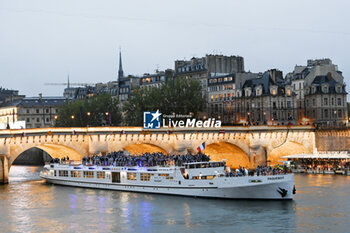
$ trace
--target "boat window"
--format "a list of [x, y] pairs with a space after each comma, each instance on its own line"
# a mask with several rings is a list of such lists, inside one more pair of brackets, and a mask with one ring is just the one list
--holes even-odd
[[81, 177], [81, 171], [71, 171], [71, 177]]
[[195, 168], [195, 164], [191, 164], [190, 163], [189, 168]]
[[196, 168], [201, 168], [201, 164], [196, 164]]
[[137, 173], [129, 172], [131, 173], [127, 173], [127, 180], [137, 180]]
[[59, 176], [66, 177], [68, 177], [68, 171], [64, 170], [60, 170], [59, 172]]
[[56, 176], [56, 170], [54, 170], [54, 176]]
[[97, 177], [97, 179], [105, 179], [105, 172], [99, 171], [97, 171], [97, 175], [96, 173]]
[[86, 178], [94, 178], [94, 172], [92, 171], [84, 171], [83, 173], [83, 177]]
[[151, 175], [150, 173], [140, 173], [140, 180], [143, 181], [150, 181]]

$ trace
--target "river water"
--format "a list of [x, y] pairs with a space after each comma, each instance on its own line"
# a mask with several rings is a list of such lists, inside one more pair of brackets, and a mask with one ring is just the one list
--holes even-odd
[[221, 200], [124, 192], [79, 188], [61, 186], [47, 184], [40, 179], [39, 175], [40, 167], [11, 166], [9, 185], [0, 185], [0, 232], [162, 232], [307, 232], [350, 232], [350, 176], [318, 175], [307, 175], [295, 174], [295, 181], [297, 192], [293, 201], [257, 201], [235, 200]]

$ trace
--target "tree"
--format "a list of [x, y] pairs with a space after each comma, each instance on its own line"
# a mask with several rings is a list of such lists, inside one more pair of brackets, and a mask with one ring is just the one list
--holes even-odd
[[113, 125], [115, 126], [120, 124], [122, 119], [120, 111], [118, 106], [119, 104], [117, 100], [113, 98], [108, 94], [101, 94], [94, 97], [88, 99], [73, 101], [75, 102], [68, 102], [59, 109], [58, 118], [56, 122], [55, 126], [62, 127], [79, 127], [94, 126]]
[[176, 79], [175, 82], [169, 81], [160, 87], [152, 87], [148, 89], [136, 89], [132, 98], [124, 104], [123, 108], [126, 117], [124, 119], [126, 124], [138, 126], [142, 125], [143, 111], [155, 111], [159, 109], [163, 114], [169, 114], [173, 113], [182, 114], [187, 114], [191, 113], [195, 116], [197, 116], [199, 112], [205, 104], [205, 100], [202, 96], [201, 89], [201, 85], [199, 81], [191, 79]]

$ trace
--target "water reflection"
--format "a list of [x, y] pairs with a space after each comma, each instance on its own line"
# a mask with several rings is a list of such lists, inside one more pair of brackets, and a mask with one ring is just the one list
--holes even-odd
[[296, 175], [297, 194], [294, 201], [261, 201], [221, 200], [122, 192], [49, 185], [38, 179], [39, 168], [16, 167], [11, 168], [9, 185], [0, 186], [0, 198], [2, 209], [0, 213], [0, 224], [4, 227], [0, 231], [36, 232], [40, 231], [55, 232], [151, 232], [235, 232], [239, 231], [250, 232], [335, 232], [348, 232], [350, 203], [347, 196], [350, 191], [350, 177], [325, 175]]

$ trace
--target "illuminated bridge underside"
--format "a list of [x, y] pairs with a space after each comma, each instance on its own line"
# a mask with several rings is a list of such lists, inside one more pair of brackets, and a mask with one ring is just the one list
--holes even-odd
[[211, 160], [220, 161], [223, 159], [226, 159], [226, 165], [232, 168], [237, 168], [242, 167], [251, 168], [251, 164], [249, 160], [248, 156], [243, 150], [236, 146], [232, 144], [224, 142], [220, 142], [222, 143], [215, 143], [211, 144], [206, 147], [205, 152], [206, 154], [210, 155]]
[[68, 156], [70, 160], [79, 161], [82, 159], [83, 155], [82, 155], [73, 149], [66, 146], [49, 144], [43, 144], [45, 145], [37, 146], [35, 147], [41, 149], [46, 152], [53, 158], [64, 158]]
[[286, 143], [277, 148], [272, 150], [269, 154], [268, 159], [269, 162], [270, 160], [271, 165], [274, 165], [282, 162], [279, 161], [284, 161], [288, 159], [281, 159], [282, 156], [298, 154], [307, 153], [313, 153], [302, 145], [298, 143], [294, 142], [286, 142]]
[[146, 153], [152, 153], [161, 152], [166, 154], [167, 152], [163, 149], [157, 146], [150, 144], [144, 143], [140, 143], [142, 144], [135, 144], [129, 145], [124, 148], [124, 150], [128, 151], [130, 154], [134, 155]]

